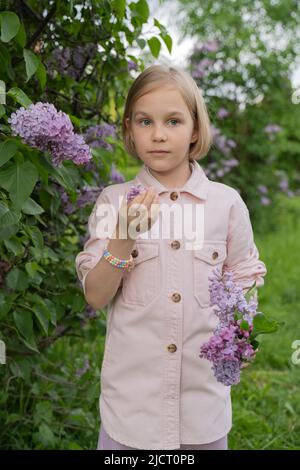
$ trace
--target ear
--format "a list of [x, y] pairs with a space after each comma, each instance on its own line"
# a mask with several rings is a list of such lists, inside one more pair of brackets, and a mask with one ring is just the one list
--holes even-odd
[[198, 131], [194, 131], [191, 138], [191, 143], [194, 143], [198, 138]]
[[127, 116], [127, 118], [125, 118], [125, 124], [127, 131], [128, 131], [131, 138], [132, 140], [132, 134], [130, 124], [130, 120]]

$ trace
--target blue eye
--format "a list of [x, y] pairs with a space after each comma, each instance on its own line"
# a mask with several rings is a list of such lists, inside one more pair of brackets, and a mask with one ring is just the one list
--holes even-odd
[[[138, 122], [141, 123], [145, 121], [151, 121], [148, 119], [143, 119]], [[170, 121], [175, 121], [177, 123], [181, 122], [180, 121], [176, 119], [170, 119]]]
[[143, 119], [139, 121], [141, 123], [145, 121], [150, 121], [146, 119]]

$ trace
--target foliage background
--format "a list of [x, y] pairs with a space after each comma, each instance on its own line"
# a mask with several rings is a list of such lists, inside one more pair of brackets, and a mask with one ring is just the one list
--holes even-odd
[[[99, 425], [98, 402], [101, 384], [99, 380], [106, 327], [106, 310], [94, 312], [86, 303], [75, 270], [74, 261], [86, 238], [87, 219], [97, 195], [105, 185], [132, 179], [140, 166], [125, 153], [121, 140], [120, 127], [125, 95], [133, 79], [149, 64], [161, 60], [162, 44], [171, 52], [172, 40], [165, 25], [151, 15], [147, 1], [0, 1], [1, 40], [0, 45], [0, 337], [6, 343], [6, 365], [0, 365], [0, 449], [95, 449]], [[233, 390], [234, 424], [229, 443], [232, 449], [300, 449], [298, 415], [299, 367], [291, 362], [292, 342], [299, 338], [299, 244], [300, 184], [299, 108], [290, 79], [291, 72], [299, 58], [299, 2], [262, 0], [251, 4], [245, 0], [204, 2], [180, 0], [186, 19], [181, 25], [183, 35], [197, 37], [197, 46], [191, 53], [188, 69], [203, 91], [214, 129], [214, 145], [206, 158], [200, 162], [211, 179], [223, 182], [238, 189], [249, 207], [260, 254], [268, 269], [265, 287], [260, 291], [261, 310], [273, 317], [287, 322], [276, 339], [262, 338], [263, 344], [255, 364], [243, 372], [242, 383]], [[84, 136], [90, 147], [93, 159], [83, 166], [66, 159], [58, 168], [52, 163], [51, 154], [33, 149], [12, 135], [7, 118], [17, 109], [39, 101], [52, 103], [70, 116], [76, 132]], [[153, 28], [150, 38], [143, 33], [145, 26]]]

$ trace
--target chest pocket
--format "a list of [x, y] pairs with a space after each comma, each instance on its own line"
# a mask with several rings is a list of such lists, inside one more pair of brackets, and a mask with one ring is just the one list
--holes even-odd
[[198, 302], [201, 307], [206, 307], [210, 306], [210, 297], [209, 286], [210, 282], [209, 277], [213, 277], [213, 270], [217, 269], [221, 271], [227, 255], [226, 244], [221, 244], [210, 242], [212, 243], [205, 243], [201, 249], [193, 250], [193, 260], [194, 280], [193, 291]]
[[159, 295], [161, 288], [161, 276], [159, 260], [159, 241], [143, 241], [139, 239], [136, 242], [135, 248], [132, 253], [135, 265], [131, 272], [126, 272], [123, 278], [122, 291], [125, 302], [144, 306], [150, 303], [153, 299]]

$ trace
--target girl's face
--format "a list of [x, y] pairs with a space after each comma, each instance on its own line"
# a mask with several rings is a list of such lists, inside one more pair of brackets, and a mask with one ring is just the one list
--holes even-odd
[[[132, 121], [126, 120], [126, 124], [135, 147], [138, 156], [152, 171], [155, 176], [167, 177], [175, 174], [179, 174], [180, 170], [186, 173], [188, 166], [189, 145], [197, 140], [198, 134], [193, 128], [194, 126], [192, 118], [188, 109], [179, 91], [171, 85], [165, 85], [154, 91], [146, 93], [135, 102], [132, 112]], [[167, 153], [153, 153], [154, 150], [163, 150]]]

